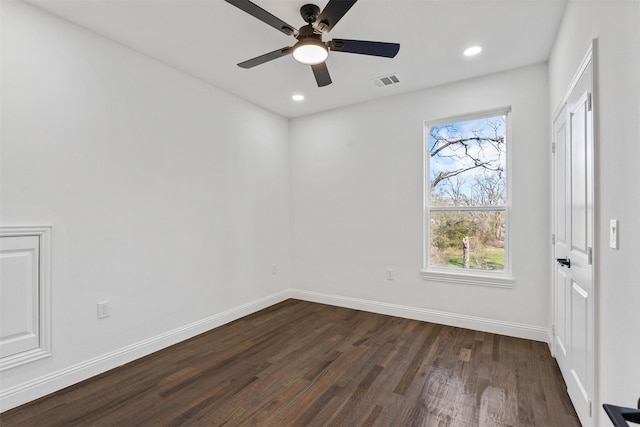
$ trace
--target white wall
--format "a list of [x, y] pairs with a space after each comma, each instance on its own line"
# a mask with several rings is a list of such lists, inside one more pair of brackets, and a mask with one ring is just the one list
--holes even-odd
[[[2, 2], [1, 212], [3, 225], [53, 224], [52, 321], [53, 357], [3, 372], [0, 378], [5, 405], [13, 405], [22, 398], [20, 387], [36, 387], [41, 380], [54, 387], [152, 349], [140, 343], [232, 310], [274, 295], [289, 295], [289, 172], [288, 121], [112, 42], [20, 2]], [[96, 302], [110, 300], [111, 317], [97, 320]], [[138, 344], [142, 346], [124, 355], [117, 352]], [[278, 263], [279, 274], [271, 274], [271, 263]], [[97, 363], [107, 355], [113, 356], [110, 363]], [[201, 330], [194, 327], [176, 338]]]
[[[560, 103], [576, 70], [592, 39], [598, 38], [598, 52], [596, 112], [599, 116], [596, 155], [598, 204], [596, 214], [596, 235], [599, 241], [595, 251], [599, 320], [598, 330], [600, 350], [598, 356], [599, 396], [596, 397], [598, 425], [611, 425], [600, 405], [605, 402], [635, 408], [640, 394], [640, 272], [638, 258], [640, 251], [640, 226], [637, 221], [640, 210], [640, 192], [638, 188], [640, 165], [640, 1], [576, 1], [569, 4], [549, 63], [550, 107], [553, 111]], [[608, 223], [610, 219], [619, 219], [619, 250], [609, 249]]]
[[[291, 120], [292, 244], [293, 286], [307, 296], [315, 293], [326, 300], [344, 301], [364, 300], [384, 308], [402, 307], [401, 314], [422, 313], [426, 319], [487, 329], [516, 324], [508, 333], [528, 336], [527, 329], [538, 339], [546, 340], [549, 306], [550, 231], [548, 193], [550, 178], [549, 119], [546, 64], [529, 67]], [[511, 241], [513, 249], [513, 274], [518, 282], [513, 289], [429, 282], [421, 279], [422, 257], [423, 125], [425, 121], [502, 107], [512, 105], [512, 138], [510, 142], [513, 207], [511, 218]], [[385, 268], [394, 268], [398, 275], [392, 282], [385, 279]], [[460, 323], [463, 318], [481, 322]]]

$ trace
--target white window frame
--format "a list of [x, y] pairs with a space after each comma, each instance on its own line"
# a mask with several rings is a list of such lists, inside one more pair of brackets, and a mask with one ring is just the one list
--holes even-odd
[[[511, 106], [499, 108], [451, 117], [425, 121], [423, 127], [424, 134], [423, 149], [423, 246], [423, 267], [421, 271], [421, 277], [426, 281], [508, 288], [512, 288], [515, 284], [515, 279], [512, 275], [512, 256], [510, 248], [511, 223], [510, 219], [512, 182], [511, 173], [511, 153], [513, 148], [511, 142]], [[432, 127], [498, 116], [506, 116], [505, 122], [506, 126], [505, 142], [506, 146], [506, 197], [505, 204], [500, 206], [452, 207], [431, 207], [430, 168], [430, 131]], [[501, 271], [486, 271], [474, 269], [463, 269], [429, 265], [430, 243], [430, 226], [431, 212], [454, 211], [495, 211], [504, 209], [505, 215], [505, 268]]]

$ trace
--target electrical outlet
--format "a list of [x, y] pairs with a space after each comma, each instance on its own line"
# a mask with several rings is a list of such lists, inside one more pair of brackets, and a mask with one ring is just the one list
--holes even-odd
[[275, 264], [272, 264], [272, 266], [271, 273], [273, 274], [277, 274], [277, 264], [273, 263]]
[[395, 276], [395, 272], [394, 269], [390, 268], [387, 268], [386, 271], [386, 279], [389, 280], [394, 280]]
[[99, 302], [97, 305], [97, 315], [98, 319], [109, 317], [109, 301], [102, 301], [104, 302]]

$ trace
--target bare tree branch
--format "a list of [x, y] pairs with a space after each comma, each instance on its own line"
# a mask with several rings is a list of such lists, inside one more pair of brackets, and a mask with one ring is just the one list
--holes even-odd
[[484, 169], [488, 171], [497, 172], [500, 177], [503, 171], [502, 160], [505, 140], [502, 128], [504, 121], [487, 119], [483, 124], [490, 128], [489, 132], [482, 132], [478, 129], [462, 134], [458, 126], [446, 125], [433, 127], [430, 133], [431, 141], [429, 154], [431, 158], [438, 157], [445, 159], [450, 159], [459, 167], [449, 170], [441, 170], [434, 174], [431, 181], [432, 190], [436, 188], [441, 182], [458, 176], [475, 169]]

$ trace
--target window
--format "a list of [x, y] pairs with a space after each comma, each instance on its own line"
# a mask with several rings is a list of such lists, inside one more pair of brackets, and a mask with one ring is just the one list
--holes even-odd
[[510, 276], [508, 244], [508, 220], [509, 214], [507, 144], [509, 108], [485, 113], [427, 123], [425, 137], [425, 255], [423, 277], [439, 280], [497, 286], [512, 286], [514, 281]]

